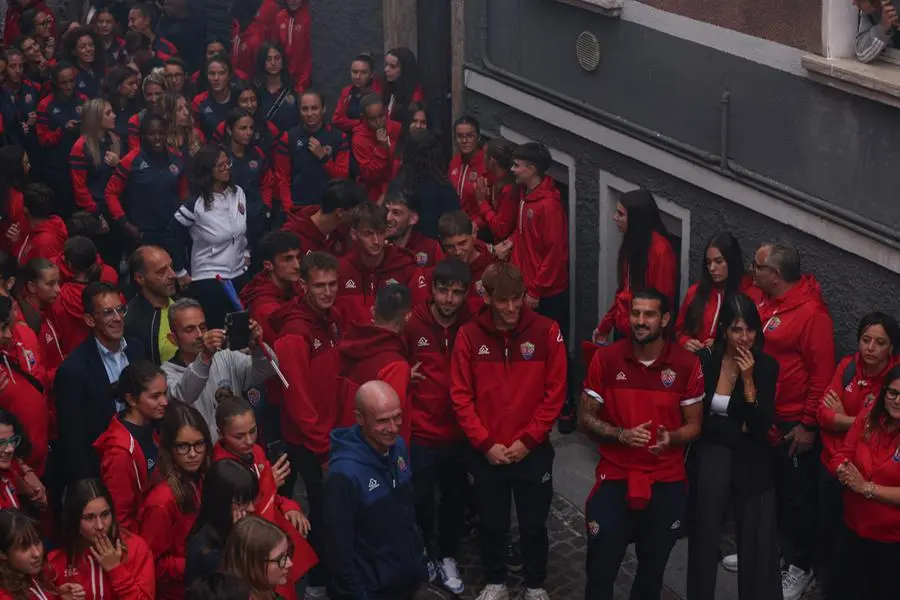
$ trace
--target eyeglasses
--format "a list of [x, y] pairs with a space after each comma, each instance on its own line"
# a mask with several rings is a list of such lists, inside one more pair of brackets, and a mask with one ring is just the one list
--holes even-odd
[[233, 162], [229, 159], [228, 161], [216, 164], [215, 166], [216, 170], [221, 171], [226, 171], [231, 170], [233, 166]]
[[181, 79], [185, 77], [185, 73], [166, 73], [165, 75], [164, 73], [164, 78], [172, 80]]
[[100, 311], [99, 315], [101, 319], [105, 320], [109, 320], [113, 318], [117, 315], [120, 317], [124, 317], [127, 312], [127, 305], [119, 305], [118, 307], [112, 308], [106, 308]]
[[4, 449], [9, 448], [16, 449], [20, 445], [22, 438], [20, 435], [15, 435], [7, 439], [0, 439], [0, 449]]
[[890, 387], [885, 389], [885, 398], [892, 401], [896, 400], [900, 395], [900, 390], [895, 389]]
[[173, 445], [173, 450], [177, 455], [184, 456], [188, 455], [193, 450], [197, 454], [201, 454], [206, 451], [207, 443], [204, 439], [194, 443], [195, 444], [185, 443], [177, 443]]
[[274, 559], [266, 559], [265, 562], [269, 563], [273, 563], [277, 565], [280, 569], [286, 569], [288, 561], [292, 559], [293, 549], [290, 549]]
[[767, 265], [759, 264], [753, 261], [748, 264], [750, 271], [762, 271], [767, 269], [774, 270], [776, 269], [771, 266]]

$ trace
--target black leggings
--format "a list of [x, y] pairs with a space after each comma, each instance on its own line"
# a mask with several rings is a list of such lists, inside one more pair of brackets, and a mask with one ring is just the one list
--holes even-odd
[[[222, 283], [215, 279], [204, 279], [197, 281], [192, 281], [186, 291], [186, 295], [197, 300], [201, 305], [204, 311], [207, 327], [211, 329], [223, 329], [225, 324], [225, 318], [228, 313], [238, 310], [227, 297]], [[239, 293], [249, 280], [249, 276], [245, 273], [232, 280], [235, 290]]]

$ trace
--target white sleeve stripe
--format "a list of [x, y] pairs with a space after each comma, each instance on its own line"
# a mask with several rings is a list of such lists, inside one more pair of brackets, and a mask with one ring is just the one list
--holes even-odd
[[680, 402], [680, 406], [684, 407], [692, 405], [702, 401], [704, 397], [703, 395], [683, 400]]
[[596, 401], [601, 404], [605, 404], [605, 400], [603, 398], [600, 394], [593, 390], [588, 388], [584, 388], [583, 392], [588, 396]]
[[184, 207], [180, 207], [176, 212], [174, 216], [177, 221], [184, 227], [191, 227], [195, 223], [195, 219], [193, 213], [189, 212]]

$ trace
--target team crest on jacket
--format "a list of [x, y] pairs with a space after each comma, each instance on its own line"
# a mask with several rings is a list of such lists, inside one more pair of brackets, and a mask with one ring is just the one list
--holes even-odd
[[292, 94], [288, 94], [285, 98], [285, 102], [289, 104], [289, 105], [293, 105], [295, 102], [294, 96]]
[[33, 352], [27, 349], [23, 349], [24, 356], [29, 367], [29, 370], [35, 366], [36, 362], [36, 358]]
[[247, 399], [253, 407], [259, 404], [261, 396], [258, 390], [254, 388], [247, 389]]
[[775, 316], [770, 319], [766, 325], [765, 331], [773, 331], [779, 327], [781, 323], [780, 317]]
[[402, 456], [400, 456], [399, 458], [398, 456], [396, 463], [399, 470], [405, 472], [407, 471], [408, 467], [406, 462]]
[[177, 175], [179, 172], [179, 168], [177, 165], [173, 164], [172, 163], [169, 167], [170, 172]]
[[898, 445], [893, 455], [893, 461], [896, 462], [900, 462], [900, 445]]
[[340, 332], [338, 326], [336, 322], [333, 322], [331, 325], [332, 335], [333, 333], [333, 338], [337, 340], [338, 339], [340, 338]]
[[238, 206], [238, 210], [241, 215], [244, 215], [245, 213], [245, 208], [243, 203], [239, 203]]
[[597, 521], [593, 521], [588, 522], [587, 525], [588, 532], [590, 537], [596, 537], [599, 533], [599, 525]]
[[525, 360], [530, 360], [534, 353], [535, 349], [535, 345], [530, 342], [525, 342], [520, 345], [520, 349], [522, 356]]
[[475, 290], [478, 296], [483, 297], [485, 294], [485, 289], [482, 280], [479, 280], [475, 282]]
[[421, 267], [426, 265], [428, 261], [428, 254], [424, 252], [417, 252], [416, 255], [416, 259], [417, 265]]
[[259, 166], [259, 162], [254, 160], [250, 161], [249, 160], [248, 167], [252, 170], [256, 170]]
[[875, 395], [870, 393], [871, 394], [866, 395], [864, 402], [864, 408], [867, 408], [871, 406], [875, 399]]
[[468, 180], [472, 182], [476, 182], [478, 178], [478, 173], [475, 171], [473, 171], [468, 174]]
[[526, 212], [527, 219], [531, 220], [532, 219], [533, 219], [534, 214], [532, 209], [528, 208]]
[[671, 369], [666, 368], [661, 373], [661, 381], [665, 387], [671, 387], [674, 383], [676, 379], [676, 373]]

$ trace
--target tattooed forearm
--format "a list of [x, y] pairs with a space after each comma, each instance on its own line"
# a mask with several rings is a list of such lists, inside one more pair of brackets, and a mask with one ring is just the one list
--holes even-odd
[[579, 424], [584, 432], [599, 437], [602, 442], [618, 442], [622, 432], [622, 428], [614, 426], [602, 420], [597, 417], [597, 412], [599, 405], [598, 401], [586, 394], [582, 394], [580, 406]]

